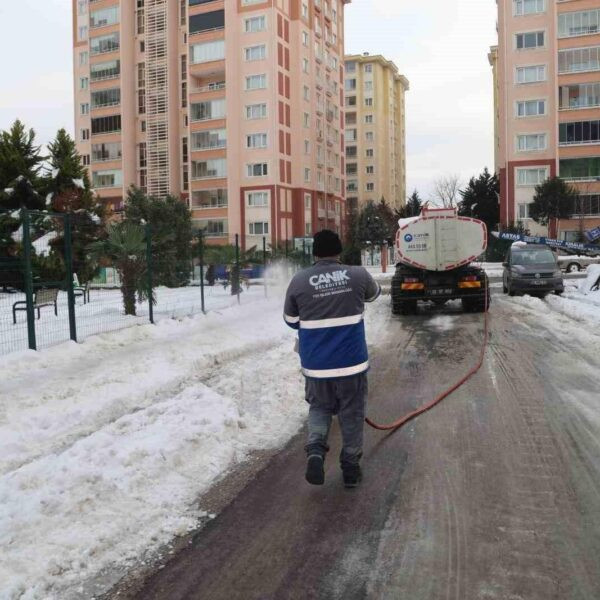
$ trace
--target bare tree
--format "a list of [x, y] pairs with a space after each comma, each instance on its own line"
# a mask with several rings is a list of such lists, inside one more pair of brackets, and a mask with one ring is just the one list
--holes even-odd
[[436, 204], [441, 204], [442, 207], [447, 208], [455, 208], [457, 205], [458, 196], [460, 185], [460, 177], [455, 174], [448, 174], [437, 178], [434, 182], [433, 197], [433, 202]]

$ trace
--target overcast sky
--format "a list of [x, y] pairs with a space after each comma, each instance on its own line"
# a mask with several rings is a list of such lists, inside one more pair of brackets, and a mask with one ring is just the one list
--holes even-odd
[[[448, 173], [458, 173], [464, 181], [487, 166], [493, 168], [493, 120], [491, 71], [487, 59], [487, 52], [496, 39], [495, 24], [495, 0], [354, 0], [346, 7], [346, 46], [349, 53], [380, 53], [394, 61], [410, 82], [411, 89], [407, 96], [407, 160], [409, 193], [415, 187], [427, 198], [433, 178]], [[7, 129], [17, 116], [36, 130], [40, 142], [46, 143], [61, 126], [73, 132], [71, 33], [71, 0], [0, 0], [0, 55], [2, 59], [2, 80], [0, 92], [0, 129]]]

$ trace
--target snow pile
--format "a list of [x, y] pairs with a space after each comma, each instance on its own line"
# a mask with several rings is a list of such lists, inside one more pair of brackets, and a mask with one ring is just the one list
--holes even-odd
[[[257, 299], [251, 303], [178, 321], [168, 320], [90, 338], [83, 344], [67, 343], [39, 353], [27, 352], [3, 357], [0, 372], [0, 599], [20, 598], [52, 600], [97, 596], [108, 589], [126, 566], [145, 561], [176, 536], [196, 527], [205, 514], [196, 501], [216, 480], [255, 449], [278, 448], [300, 429], [307, 413], [297, 355], [292, 351], [294, 334], [282, 321], [282, 299]], [[384, 301], [367, 308], [367, 329], [375, 338], [386, 321], [376, 317], [390, 309]]]
[[591, 294], [597, 296], [600, 302], [600, 292], [597, 287], [600, 287], [600, 265], [593, 264], [595, 265], [589, 265], [586, 272], [587, 276], [586, 279], [581, 281], [579, 286], [579, 290], [582, 294], [587, 295]]

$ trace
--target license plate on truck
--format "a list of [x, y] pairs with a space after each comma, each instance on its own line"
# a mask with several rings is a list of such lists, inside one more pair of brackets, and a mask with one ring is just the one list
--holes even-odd
[[436, 296], [448, 295], [452, 295], [453, 293], [453, 289], [449, 288], [436, 288], [432, 289], [429, 289], [426, 291], [427, 295]]

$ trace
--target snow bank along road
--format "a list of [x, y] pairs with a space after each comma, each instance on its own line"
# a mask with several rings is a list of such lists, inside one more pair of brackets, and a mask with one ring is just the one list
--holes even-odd
[[[350, 491], [342, 489], [336, 458], [340, 438], [335, 428], [324, 488], [309, 487], [302, 480], [304, 465], [301, 435], [293, 439], [220, 515], [195, 536], [193, 543], [136, 590], [138, 599], [378, 599], [593, 600], [600, 597], [600, 411], [598, 384], [600, 369], [600, 336], [598, 311], [566, 315], [569, 299], [508, 298], [495, 294], [492, 314], [491, 342], [483, 369], [474, 379], [435, 410], [398, 433], [386, 436], [371, 430], [367, 431], [363, 487]], [[427, 400], [450, 383], [474, 361], [481, 338], [481, 316], [428, 311], [415, 319], [392, 318], [385, 298], [373, 308], [378, 317], [371, 321], [373, 368], [371, 374], [370, 414], [378, 420], [388, 421]]]
[[[567, 298], [497, 300], [493, 308], [492, 344], [484, 372], [436, 411], [393, 437], [368, 431], [363, 488], [349, 493], [341, 488], [335, 457], [340, 445], [335, 432], [325, 488], [315, 489], [303, 484], [303, 437], [297, 437], [212, 521], [199, 499], [223, 473], [258, 449], [275, 451], [296, 434], [306, 414], [296, 356], [291, 351], [291, 334], [282, 322], [279, 301], [260, 301], [199, 317], [139, 327], [91, 338], [83, 345], [67, 344], [43, 352], [3, 357], [0, 367], [0, 599], [64, 600], [98, 597], [131, 568], [177, 552], [169, 544], [194, 530], [194, 542], [155, 577], [136, 585], [140, 598], [519, 598], [595, 598], [599, 596], [599, 423], [596, 386], [600, 356], [596, 305], [573, 293]], [[391, 318], [386, 297], [368, 309], [367, 323], [373, 356], [371, 415], [386, 421], [431, 397], [473, 361], [481, 334], [481, 316], [427, 312], [413, 321]], [[227, 479], [210, 490], [224, 488]]]

